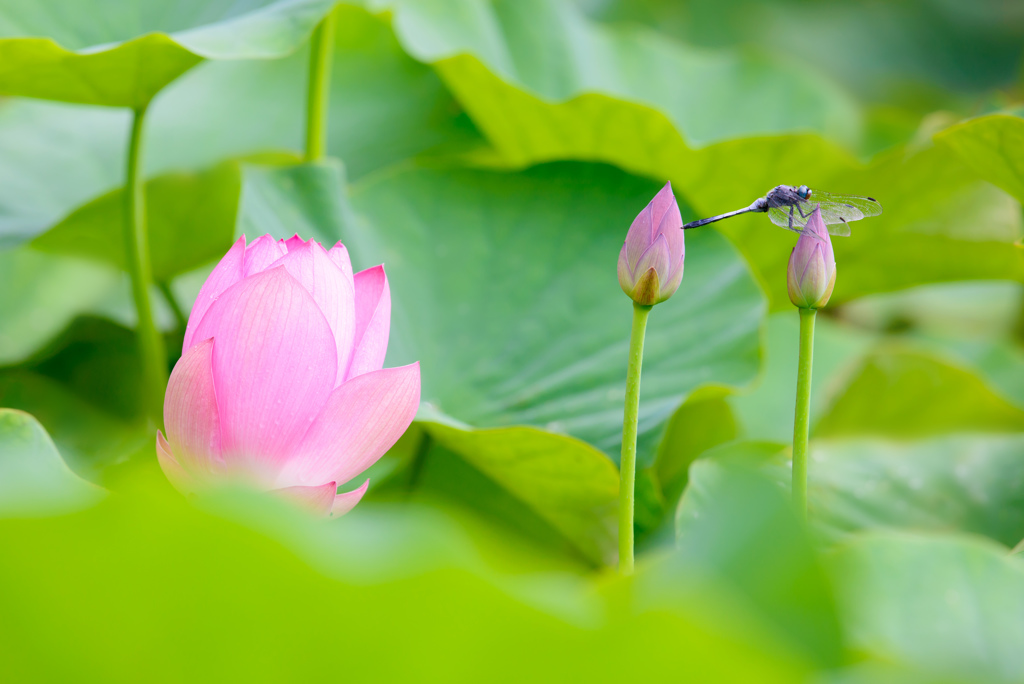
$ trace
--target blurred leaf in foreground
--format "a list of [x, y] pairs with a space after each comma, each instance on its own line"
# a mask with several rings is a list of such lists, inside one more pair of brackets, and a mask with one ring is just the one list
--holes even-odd
[[701, 483], [708, 486], [700, 509], [681, 506], [677, 518], [678, 548], [660, 572], [677, 573], [686, 569], [699, 571], [723, 581], [752, 604], [762, 618], [772, 625], [779, 639], [802, 652], [820, 666], [834, 666], [842, 662], [842, 637], [831, 588], [816, 550], [782, 488], [739, 458], [721, 462], [726, 475], [711, 482]]
[[[844, 636], [857, 660], [869, 660], [906, 670], [892, 681], [1018, 681], [1024, 666], [1017, 648], [1024, 591], [1024, 567], [1003, 548], [977, 538], [918, 535], [890, 530], [852, 536], [825, 558], [830, 576], [823, 584], [836, 590]], [[820, 526], [846, 526], [848, 530], [906, 525], [920, 529], [973, 529], [1009, 540], [1022, 534], [1020, 477], [1006, 474], [1019, 467], [1020, 439], [963, 438], [958, 441], [922, 443], [909, 450], [866, 442], [838, 445], [835, 453], [817, 451], [811, 465], [811, 523]], [[736, 444], [698, 461], [692, 466], [690, 486], [679, 508], [680, 545], [691, 563], [735, 562], [722, 571], [746, 584], [754, 600], [793, 635], [805, 633], [796, 628], [812, 619], [808, 611], [789, 613], [799, 603], [795, 596], [779, 603], [786, 591], [801, 592], [805, 601], [814, 595], [813, 583], [794, 566], [801, 555], [778, 532], [765, 533], [768, 517], [758, 512], [748, 489], [755, 469], [767, 476], [760, 486], [782, 500], [779, 508], [789, 514], [783, 494], [789, 480], [787, 465], [758, 444]], [[722, 523], [728, 513], [762, 533], [737, 535]], [[802, 577], [801, 587], [787, 589], [783, 578]], [[722, 510], [731, 491], [744, 497]], [[777, 578], [771, 567], [787, 568]], [[724, 555], [733, 543], [737, 549], [732, 555]], [[749, 552], [757, 561], [743, 562]]]
[[[600, 596], [569, 576], [511, 577], [475, 561], [471, 550], [450, 554], [460, 546], [451, 526], [438, 528], [437, 517], [415, 511], [359, 510], [331, 524], [314, 523], [265, 500], [225, 500], [215, 516], [193, 509], [164, 490], [140, 488], [77, 515], [35, 521], [0, 521], [0, 585], [19, 589], [0, 593], [5, 672], [17, 679], [133, 679], [143, 667], [152, 681], [210, 678], [270, 681], [315, 678], [343, 663], [348, 676], [401, 680], [442, 678], [447, 681], [478, 681], [482, 672], [501, 680], [557, 681], [658, 676], [667, 672], [711, 682], [758, 681], [783, 683], [807, 677], [807, 665], [754, 640], [737, 620], [721, 621], [723, 606], [705, 594], [701, 608], [609, 610]], [[59, 648], [61, 658], [43, 657]], [[255, 521], [241, 525], [224, 518]], [[253, 523], [270, 533], [253, 532]]]
[[1024, 564], [989, 542], [969, 537], [934, 537], [886, 532], [858, 537], [828, 560], [853, 648], [877, 658], [914, 667], [940, 681], [957, 678], [973, 682], [1018, 682], [1024, 677], [1024, 652], [1018, 647], [1024, 638]]
[[32, 416], [24, 412], [7, 408], [0, 408], [0, 518], [16, 518], [64, 513], [84, 508], [103, 498], [103, 490], [81, 479], [68, 468], [44, 429]]

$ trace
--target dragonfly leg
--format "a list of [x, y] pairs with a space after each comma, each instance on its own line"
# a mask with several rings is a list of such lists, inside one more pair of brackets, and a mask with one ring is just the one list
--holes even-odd
[[814, 231], [809, 229], [806, 225], [806, 220], [810, 217], [813, 212], [806, 214], [804, 214], [799, 204], [791, 205], [790, 214], [790, 227], [792, 230], [793, 220], [793, 209], [795, 207], [800, 216], [804, 219], [805, 224], [799, 232], [803, 234], [809, 235], [823, 242], [825, 240]]

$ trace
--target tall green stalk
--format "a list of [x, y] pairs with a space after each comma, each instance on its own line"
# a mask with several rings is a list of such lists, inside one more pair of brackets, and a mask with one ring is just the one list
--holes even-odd
[[634, 566], [634, 506], [636, 452], [640, 383], [644, 344], [647, 320], [652, 306], [634, 303], [634, 310], [629, 349], [623, 432], [620, 467], [619, 510], [619, 570], [624, 574], [632, 573]]
[[162, 408], [167, 379], [167, 360], [162, 338], [154, 322], [150, 297], [152, 278], [146, 222], [145, 196], [141, 171], [143, 134], [146, 110], [144, 106], [134, 111], [128, 152], [124, 203], [124, 247], [137, 318], [137, 333], [142, 366], [143, 401], [146, 413], [155, 424], [162, 427]]
[[799, 516], [806, 518], [807, 510], [807, 462], [813, 346], [814, 328], [816, 309], [808, 308], [799, 308], [800, 323], [798, 371], [792, 459], [792, 498]]
[[333, 11], [328, 13], [314, 31], [311, 41], [311, 48], [307, 97], [305, 155], [305, 161], [310, 162], [316, 161], [325, 157], [327, 132], [327, 119], [329, 103], [331, 70], [333, 55], [335, 28], [335, 15]]
[[170, 308], [178, 326], [178, 331], [183, 334], [187, 326], [188, 317], [178, 303], [176, 297], [167, 281], [158, 281], [157, 286]]

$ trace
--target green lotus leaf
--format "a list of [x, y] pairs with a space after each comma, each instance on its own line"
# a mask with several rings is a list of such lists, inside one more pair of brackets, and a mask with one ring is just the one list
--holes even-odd
[[[355, 511], [328, 524], [310, 519], [267, 496], [226, 496], [196, 509], [162, 483], [135, 484], [130, 495], [114, 497], [80, 513], [39, 520], [0, 520], [0, 583], [19, 590], [0, 592], [0, 637], [6, 645], [4, 667], [15, 679], [132, 680], [142, 668], [151, 668], [158, 680], [205, 679], [261, 681], [316, 678], [340, 656], [350, 677], [394, 680], [472, 680], [492, 670], [500, 679], [589, 680], [656, 677], [668, 671], [709, 682], [757, 681], [774, 684], [805, 680], [811, 675], [811, 664], [758, 639], [767, 632], [735, 612], [736, 599], [728, 592], [707, 587], [682, 606], [641, 605], [628, 582], [609, 577], [603, 588], [566, 573], [518, 575], [489, 563], [493, 558], [468, 543], [457, 518], [417, 505], [401, 510], [360, 505]], [[363, 616], [359, 621], [340, 619], [338, 610]], [[638, 660], [634, 654], [646, 648], [653, 653]], [[721, 619], [724, 610], [732, 611], [728, 624]], [[63, 657], [40, 657], [58, 650]]]
[[957, 153], [965, 164], [969, 166], [979, 175], [1024, 202], [1024, 117], [1009, 115], [995, 114], [967, 120], [938, 133], [935, 140], [940, 144], [947, 146]]
[[333, 0], [253, 0], [209, 3], [202, 0], [132, 0], [127, 4], [119, 0], [10, 0], [0, 5], [0, 93], [81, 103], [134, 108], [144, 108], [161, 89], [204, 59], [273, 59], [294, 51], [333, 5]]
[[814, 435], [823, 437], [857, 434], [872, 434], [906, 438], [965, 431], [1016, 432], [1024, 429], [1024, 409], [1013, 405], [994, 390], [969, 368], [954, 364], [940, 357], [907, 349], [894, 348], [880, 350], [867, 356], [845, 389], [837, 395], [828, 410], [814, 426]]
[[[904, 442], [860, 437], [812, 441], [808, 475], [809, 518], [820, 537], [833, 543], [865, 530], [899, 528], [933, 532], [960, 531], [984, 535], [1010, 547], [1024, 537], [1024, 495], [1019, 486], [1024, 470], [1019, 457], [1024, 441], [1020, 435], [993, 435], [967, 434]], [[783, 445], [762, 442], [736, 441], [708, 451], [691, 466], [688, 488], [678, 506], [678, 524], [703, 517], [721, 486], [727, 486], [737, 467], [756, 469], [774, 479], [781, 488], [789, 489], [791, 478], [789, 455]]]
[[[805, 184], [829, 191], [878, 197], [886, 211], [880, 217], [854, 224], [853, 236], [834, 240], [839, 271], [833, 303], [928, 282], [988, 278], [1024, 279], [1024, 254], [1012, 243], [1021, 236], [1019, 217], [1009, 226], [1004, 211], [993, 228], [991, 207], [1002, 208], [1007, 200], [979, 182], [979, 174], [949, 149], [930, 146], [927, 126], [911, 141], [880, 153], [866, 163], [853, 158], [860, 114], [849, 98], [828, 81], [787, 63], [757, 55], [700, 51], [643, 30], [605, 26], [584, 17], [577, 9], [547, 0], [481, 3], [470, 0], [435, 0], [426, 3], [381, 0], [369, 6], [392, 12], [396, 35], [410, 54], [432, 65], [493, 147], [465, 157], [471, 164], [518, 167], [565, 159], [607, 162], [642, 176], [672, 180], [697, 215], [707, 216], [745, 207], [778, 183]], [[793, 239], [762, 216], [732, 218], [719, 226], [743, 252], [767, 287], [773, 310], [787, 306], [784, 272]]]
[[1024, 635], [1019, 617], [1024, 608], [1024, 565], [993, 543], [969, 537], [921, 536], [905, 533], [881, 532], [857, 539], [830, 559], [831, 572], [838, 588], [839, 602], [850, 633], [852, 647], [869, 656], [918, 669], [918, 681], [1004, 682], [1019, 681], [1024, 674], [1024, 655], [1017, 647]]
[[70, 512], [90, 505], [103, 498], [103, 490], [83, 480], [73, 473], [64, 462], [46, 431], [30, 414], [8, 408], [0, 408], [0, 518], [50, 515]]
[[[434, 438], [530, 506], [592, 558], [607, 561], [613, 537], [608, 523], [617, 490], [613, 462], [618, 456], [631, 308], [614, 275], [614, 262], [630, 223], [659, 187], [606, 166], [575, 164], [550, 165], [521, 173], [407, 167], [372, 176], [353, 186], [349, 200], [339, 195], [342, 168], [335, 164], [247, 169], [238, 223], [280, 236], [298, 233], [328, 242], [343, 238], [357, 269], [385, 263], [394, 303], [387, 366], [421, 361], [423, 380], [421, 419]], [[763, 298], [738, 255], [718, 234], [708, 232], [690, 238], [686, 274], [679, 292], [652, 312], [647, 336], [640, 420], [640, 466], [651, 466], [667, 421], [689, 393], [706, 384], [742, 385], [755, 375], [759, 357], [757, 332], [763, 311]], [[645, 479], [640, 495], [658, 501], [657, 483]]]

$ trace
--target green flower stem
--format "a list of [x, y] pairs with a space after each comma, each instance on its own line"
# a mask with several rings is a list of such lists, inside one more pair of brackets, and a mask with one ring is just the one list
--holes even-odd
[[157, 286], [170, 308], [174, 316], [180, 332], [183, 333], [187, 325], [187, 316], [181, 308], [177, 301], [172, 289], [167, 281], [158, 281]]
[[641, 371], [646, 327], [648, 317], [652, 306], [643, 305], [634, 303], [634, 310], [629, 350], [620, 469], [619, 510], [619, 570], [624, 574], [632, 573], [634, 565], [634, 503], [636, 448]]
[[147, 231], [144, 189], [141, 176], [142, 142], [146, 108], [142, 107], [134, 111], [127, 161], [124, 214], [124, 245], [128, 270], [131, 280], [133, 298], [138, 318], [137, 331], [142, 368], [143, 401], [147, 415], [158, 426], [162, 427], [162, 409], [167, 380], [167, 361], [163, 340], [154, 322], [150, 297], [152, 280]]
[[801, 517], [806, 518], [807, 510], [807, 459], [808, 445], [814, 326], [816, 313], [815, 309], [800, 308], [799, 355], [792, 460], [792, 498], [797, 511]]
[[327, 117], [329, 102], [331, 69], [333, 56], [335, 29], [335, 15], [333, 11], [327, 14], [315, 30], [312, 36], [307, 96], [305, 158], [307, 162], [316, 161], [325, 157], [327, 129]]

